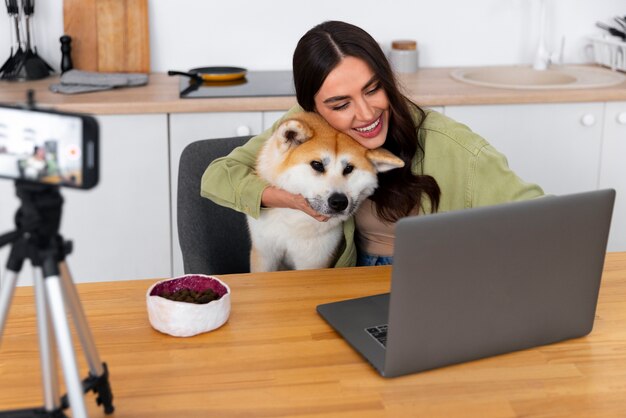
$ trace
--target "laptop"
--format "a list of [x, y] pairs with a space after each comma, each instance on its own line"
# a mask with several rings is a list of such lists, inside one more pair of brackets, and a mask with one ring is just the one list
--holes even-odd
[[608, 189], [560, 196], [548, 196], [525, 201], [437, 214], [404, 218], [397, 222], [390, 293], [318, 305], [317, 311], [349, 344], [366, 358], [382, 376], [391, 377], [403, 375], [584, 336], [592, 331], [615, 195], [615, 190]]

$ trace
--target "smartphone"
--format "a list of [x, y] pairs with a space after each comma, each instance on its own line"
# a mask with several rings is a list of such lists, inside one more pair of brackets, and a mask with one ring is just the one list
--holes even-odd
[[97, 185], [99, 177], [99, 130], [97, 121], [92, 116], [48, 110], [23, 108], [0, 104], [0, 177], [81, 189], [90, 189]]

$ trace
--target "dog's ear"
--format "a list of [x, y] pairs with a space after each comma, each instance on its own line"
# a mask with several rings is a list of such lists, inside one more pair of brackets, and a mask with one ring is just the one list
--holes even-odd
[[387, 150], [382, 148], [377, 148], [379, 149], [369, 150], [366, 152], [366, 156], [371, 163], [375, 166], [377, 172], [385, 172], [397, 168], [404, 167], [404, 161]]
[[281, 143], [284, 152], [285, 151], [293, 147], [300, 145], [305, 142], [313, 136], [314, 132], [310, 126], [305, 122], [298, 119], [288, 119], [280, 124], [276, 132], [278, 139]]

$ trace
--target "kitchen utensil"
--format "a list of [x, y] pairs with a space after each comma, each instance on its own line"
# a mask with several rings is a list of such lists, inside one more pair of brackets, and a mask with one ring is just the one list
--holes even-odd
[[621, 27], [623, 31], [626, 31], [626, 19], [618, 16], [613, 19], [621, 26]]
[[9, 64], [10, 65], [11, 62], [13, 57], [13, 39], [12, 30], [10, 30], [11, 36], [10, 34], [11, 38], [10, 51], [8, 59], [3, 63], [2, 67], [0, 67], [0, 74], [2, 74]]
[[596, 26], [601, 29], [605, 30], [614, 36], [619, 37], [624, 41], [626, 41], [626, 32], [623, 32], [602, 22], [596, 22]]
[[16, 38], [14, 39], [15, 45], [11, 45], [11, 54], [1, 68], [2, 75], [2, 79], [12, 79], [12, 75], [19, 62], [21, 62], [24, 52], [21, 46], [21, 40], [19, 26], [19, 8], [16, 0], [5, 0], [8, 14], [13, 27], [11, 34], [15, 33]]
[[[183, 97], [203, 87], [218, 88], [231, 87], [246, 84], [247, 82], [246, 78], [241, 78], [236, 80], [222, 81], [205, 81], [198, 77], [195, 76], [189, 79], [188, 84], [180, 93], [181, 97]], [[174, 70], [171, 75], [177, 75]]]
[[74, 69], [89, 71], [135, 73], [150, 73], [150, 52], [148, 6], [148, 0], [63, 0], [64, 33], [72, 38], [72, 59]]
[[[11, 27], [9, 29], [11, 40], [10, 49], [10, 53], [8, 58], [0, 68], [0, 74], [4, 72], [6, 68], [7, 68], [11, 65], [12, 65], [14, 49], [14, 45], [13, 30], [15, 30]], [[10, 22], [14, 21], [11, 17], [11, 6], [9, 0], [5, 0], [6, 5], [9, 18]], [[10, 27], [13, 24], [11, 23], [10, 23]]]
[[54, 71], [37, 53], [37, 49], [32, 34], [32, 25], [31, 20], [34, 13], [34, 0], [22, 0], [22, 4], [25, 18], [26, 46], [26, 55], [24, 63], [24, 67], [26, 72], [26, 79], [32, 80], [44, 78]]
[[9, 16], [13, 17], [17, 42], [17, 51], [2, 68], [2, 79], [13, 80], [32, 80], [44, 78], [54, 71], [42, 58], [38, 56], [32, 37], [31, 19], [34, 13], [34, 0], [22, 0], [22, 6], [24, 18], [26, 41], [22, 50], [22, 40], [20, 34], [20, 13], [17, 0], [7, 0], [7, 9]]
[[189, 70], [189, 72], [177, 71], [168, 71], [168, 75], [172, 76], [175, 75], [180, 75], [205, 81], [217, 82], [220, 81], [232, 81], [242, 79], [246, 76], [247, 70], [239, 67], [200, 67]]

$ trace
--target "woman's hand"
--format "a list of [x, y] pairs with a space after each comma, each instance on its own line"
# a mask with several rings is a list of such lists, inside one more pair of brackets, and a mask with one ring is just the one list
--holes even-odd
[[265, 188], [261, 197], [261, 202], [262, 206], [270, 208], [290, 208], [299, 210], [309, 215], [320, 222], [328, 221], [329, 217], [319, 214], [311, 207], [303, 196], [299, 194], [293, 194], [282, 189], [271, 186]]

